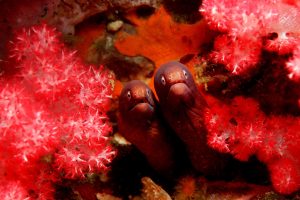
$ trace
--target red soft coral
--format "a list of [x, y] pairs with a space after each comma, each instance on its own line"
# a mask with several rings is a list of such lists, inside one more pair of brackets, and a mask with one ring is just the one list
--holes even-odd
[[264, 20], [272, 16], [274, 11], [270, 5], [276, 1], [274, 0], [263, 0], [249, 1], [227, 0], [218, 1], [214, 0], [204, 0], [200, 9], [200, 11], [205, 17], [211, 27], [216, 30], [235, 36], [247, 36], [256, 37], [263, 34], [264, 30], [260, 29], [265, 25]]
[[300, 189], [299, 174], [300, 176], [300, 160], [298, 154], [300, 151], [300, 136], [299, 132], [300, 128], [300, 118], [296, 117], [280, 116], [267, 116], [260, 110], [257, 102], [250, 98], [236, 97], [228, 104], [223, 103], [213, 98], [208, 97], [210, 108], [206, 110], [205, 121], [208, 132], [208, 144], [215, 149], [221, 152], [230, 153], [236, 158], [245, 162], [251, 155], [256, 155], [258, 159], [267, 165], [270, 172], [271, 179], [274, 187], [278, 192], [285, 194], [289, 194]]
[[273, 183], [274, 188], [279, 192], [285, 194], [290, 194], [300, 189], [300, 175], [299, 162], [296, 162], [292, 159], [287, 158], [287, 159], [283, 158], [269, 164], [268, 167], [271, 173], [271, 179]]
[[[220, 151], [225, 153], [229, 152], [233, 154], [237, 159], [243, 160], [247, 160], [251, 155], [255, 154], [257, 150], [261, 147], [263, 138], [264, 131], [264, 115], [259, 112], [258, 106], [256, 102], [250, 99], [245, 99], [241, 97], [233, 99], [233, 102], [229, 105], [219, 102], [215, 102], [210, 104], [210, 109], [207, 110], [205, 117], [205, 119], [209, 133], [208, 136], [208, 142], [212, 147], [216, 148]], [[210, 103], [217, 100], [209, 99]], [[243, 107], [241, 110], [241, 105]]]
[[16, 150], [15, 156], [21, 158], [25, 162], [27, 162], [29, 157], [31, 158], [38, 159], [46, 153], [52, 151], [57, 140], [57, 132], [58, 128], [48, 112], [43, 105], [37, 104], [35, 102], [32, 95], [25, 90], [25, 88], [18, 84], [11, 83], [7, 84], [3, 84], [0, 90], [0, 109], [4, 112], [1, 112], [1, 126], [0, 128], [1, 140], [8, 142], [5, 144]]
[[30, 199], [27, 192], [25, 188], [23, 188], [19, 181], [4, 181], [0, 183], [0, 198], [3, 200], [28, 200]]
[[226, 35], [221, 35], [215, 39], [214, 50], [209, 56], [210, 60], [217, 63], [224, 64], [228, 70], [234, 74], [239, 74], [244, 72], [250, 67], [254, 66], [259, 61], [261, 52], [261, 41], [248, 38], [230, 37]]
[[30, 29], [24, 29], [18, 34], [17, 39], [13, 44], [12, 55], [10, 55], [18, 61], [18, 68], [20, 68], [20, 75], [29, 90], [34, 94], [41, 97], [43, 101], [46, 99], [52, 101], [58, 99], [63, 93], [73, 92], [76, 87], [77, 78], [84, 72], [81, 64], [75, 56], [75, 52], [71, 52], [64, 48], [62, 44], [59, 40], [59, 35], [54, 28], [50, 28], [45, 25], [39, 26], [35, 26]]
[[85, 112], [79, 113], [72, 117], [67, 119], [64, 124], [64, 130], [66, 134], [64, 138], [63, 146], [55, 155], [55, 165], [61, 170], [65, 173], [65, 177], [70, 178], [82, 178], [85, 174], [89, 173], [93, 173], [101, 170], [105, 170], [107, 167], [106, 165], [110, 162], [113, 157], [115, 153], [108, 144], [108, 140], [107, 136], [111, 129], [111, 127], [107, 124], [105, 120], [106, 118], [104, 114], [99, 113], [96, 111], [89, 111]]
[[264, 28], [266, 33], [263, 35], [269, 34], [273, 34], [274, 37], [267, 40], [264, 48], [270, 51], [274, 51], [280, 54], [285, 54], [290, 53], [294, 50], [297, 45], [299, 41], [300, 16], [300, 12], [299, 8], [280, 2], [275, 3], [269, 5], [273, 8], [273, 15], [269, 18], [265, 19], [265, 24]]
[[60, 180], [59, 174], [64, 175], [60, 178], [82, 178], [87, 173], [96, 173], [105, 170], [113, 158], [115, 153], [109, 142], [109, 135], [111, 128], [106, 113], [109, 108], [109, 102], [112, 92], [112, 75], [102, 67], [98, 68], [83, 65], [77, 57], [75, 52], [68, 50], [59, 39], [59, 33], [53, 28], [43, 24], [24, 29], [17, 33], [16, 39], [12, 43], [11, 57], [17, 72], [11, 77], [3, 76], [0, 85], [0, 109], [4, 112], [0, 113], [1, 122], [0, 131], [1, 161], [0, 168], [3, 173], [0, 178], [4, 179], [4, 175], [13, 181], [21, 182], [25, 196], [41, 199], [53, 199], [54, 189], [52, 184]]
[[[212, 28], [220, 31], [224, 34], [216, 38], [214, 51], [209, 58], [214, 62], [224, 64], [229, 71], [235, 74], [239, 74], [242, 73], [249, 68], [251, 68], [257, 64], [259, 60], [262, 46], [262, 41], [260, 36], [264, 34], [263, 23], [263, 19], [267, 17], [268, 13], [262, 12], [263, 8], [262, 7], [258, 2], [230, 0], [217, 1], [208, 0], [204, 1], [200, 10]], [[267, 4], [265, 1], [263, 5]]]
[[292, 58], [286, 63], [286, 67], [289, 73], [288, 77], [294, 80], [299, 80], [300, 78], [300, 46], [298, 45], [294, 52], [293, 58]]
[[[208, 59], [216, 63], [224, 64], [230, 72], [240, 75], [257, 65], [260, 58], [260, 53], [263, 49], [276, 52], [279, 54], [287, 54], [293, 52], [299, 42], [300, 12], [299, 8], [278, 0], [261, 0], [249, 1], [227, 0], [218, 1], [214, 0], [204, 0], [202, 5], [200, 11], [204, 16], [211, 28], [220, 31], [223, 35], [219, 36], [215, 42], [215, 48], [213, 54]], [[223, 45], [225, 47], [218, 48]]]

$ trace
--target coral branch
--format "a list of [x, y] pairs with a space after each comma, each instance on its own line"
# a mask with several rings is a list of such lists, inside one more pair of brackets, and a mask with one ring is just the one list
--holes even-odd
[[285, 194], [289, 194], [300, 189], [299, 174], [300, 176], [300, 160], [298, 154], [300, 151], [299, 142], [300, 144], [299, 126], [300, 118], [296, 117], [270, 116], [266, 116], [259, 108], [258, 104], [252, 99], [248, 99], [241, 97], [235, 97], [230, 104], [225, 104], [209, 97], [210, 106], [205, 115], [205, 121], [208, 131], [208, 144], [215, 149], [221, 152], [231, 153], [236, 158], [243, 161], [247, 161], [251, 155], [256, 155], [260, 161], [264, 162], [268, 167], [274, 188], [279, 192]]
[[[4, 112], [0, 113], [1, 123], [0, 130], [1, 162], [0, 168], [12, 182], [12, 187], [0, 187], [0, 193], [1, 199], [30, 199], [33, 195], [39, 199], [53, 199], [54, 189], [52, 184], [63, 178], [84, 178], [85, 173], [96, 173], [107, 169], [107, 165], [113, 159], [115, 152], [109, 143], [109, 134], [112, 130], [106, 115], [112, 90], [113, 76], [102, 67], [98, 68], [85, 66], [77, 58], [75, 53], [66, 48], [59, 38], [60, 34], [53, 28], [43, 24], [34, 26], [28, 29], [24, 29], [17, 33], [16, 38], [12, 43], [11, 52], [11, 57], [16, 65], [17, 71], [13, 77], [3, 77], [4, 81], [0, 82], [0, 109]], [[0, 179], [4, 178], [1, 173]]]
[[[214, 52], [208, 58], [209, 61], [225, 65], [228, 70], [234, 74], [243, 75], [250, 69], [256, 66], [261, 58], [260, 56], [263, 49], [268, 51], [275, 52], [281, 55], [291, 53], [296, 49], [300, 39], [299, 34], [300, 20], [300, 9], [296, 6], [290, 4], [286, 2], [278, 0], [261, 0], [249, 1], [227, 0], [218, 1], [214, 0], [204, 0], [202, 5], [200, 11], [204, 16], [210, 26], [210, 28], [221, 32], [223, 35], [219, 36], [215, 42]], [[293, 63], [287, 63], [288, 67], [294, 69], [290, 76], [294, 77], [295, 68]], [[293, 53], [297, 54], [297, 50]]]

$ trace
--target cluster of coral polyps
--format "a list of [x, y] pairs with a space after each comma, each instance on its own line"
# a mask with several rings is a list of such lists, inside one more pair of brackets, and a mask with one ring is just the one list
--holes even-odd
[[235, 97], [229, 105], [225, 103], [214, 99], [209, 100], [210, 106], [205, 116], [205, 121], [208, 131], [208, 144], [215, 149], [224, 153], [231, 153], [236, 158], [243, 161], [247, 161], [251, 155], [256, 155], [258, 159], [267, 165], [270, 172], [270, 176], [274, 187], [279, 193], [289, 194], [300, 189], [300, 160], [298, 155], [300, 151], [300, 117], [267, 116], [260, 110], [257, 102], [253, 99], [241, 97]]
[[215, 51], [211, 55], [211, 59], [216, 62], [224, 64], [228, 70], [235, 74], [241, 74], [257, 64], [260, 60], [262, 48], [268, 51], [276, 52], [280, 55], [293, 53], [294, 57], [285, 64], [291, 78], [296, 80], [300, 78], [299, 54], [300, 24], [300, 4], [289, 0], [289, 4], [282, 0], [261, 0], [249, 1], [227, 0], [218, 1], [216, 0], [204, 0], [200, 9], [200, 11], [204, 16], [211, 28], [222, 33], [216, 40], [214, 46]]
[[106, 169], [115, 154], [109, 143], [108, 135], [111, 131], [111, 127], [106, 116], [112, 91], [112, 75], [101, 67], [97, 68], [84, 66], [76, 57], [76, 53], [67, 49], [59, 39], [59, 33], [54, 29], [44, 24], [25, 29], [18, 32], [10, 48], [11, 51], [7, 66], [14, 68], [14, 75], [3, 73], [0, 85], [0, 120], [0, 199], [54, 199], [54, 184], [58, 182], [63, 178], [83, 178], [87, 173], [100, 172]]
[[[213, 51], [206, 57], [209, 62], [223, 65], [232, 76], [253, 77], [255, 71], [266, 73], [261, 67], [266, 67], [264, 63], [268, 63], [277, 68], [269, 72], [269, 76], [273, 76], [274, 79], [262, 80], [265, 76], [256, 77], [258, 81], [254, 88], [268, 87], [263, 92], [270, 94], [257, 94], [259, 90], [248, 94], [248, 98], [237, 96], [227, 101], [221, 101], [208, 97], [210, 107], [207, 111], [205, 118], [208, 131], [208, 142], [210, 146], [221, 152], [230, 153], [240, 160], [247, 160], [251, 155], [256, 155], [258, 159], [267, 165], [273, 185], [276, 191], [285, 194], [290, 194], [300, 189], [300, 125], [299, 108], [296, 102], [288, 98], [292, 96], [299, 97], [300, 90], [290, 90], [291, 94], [284, 96], [287, 92], [282, 90], [288, 89], [287, 84], [292, 88], [299, 87], [300, 71], [300, 6], [298, 1], [268, 0], [242, 1], [236, 0], [203, 0], [200, 10], [211, 29], [218, 31], [219, 35], [214, 42]], [[267, 114], [262, 111], [261, 106], [256, 100], [252, 99], [251, 96], [260, 98], [274, 95], [269, 104], [277, 102], [277, 97], [282, 95], [286, 102], [284, 107], [288, 111], [281, 110], [280, 115], [272, 113], [272, 108]], [[270, 58], [264, 56], [263, 52], [269, 52]], [[280, 87], [276, 89], [269, 89], [275, 87], [272, 82]], [[292, 113], [290, 108], [295, 108]], [[280, 76], [285, 78], [276, 79]], [[270, 107], [275, 108], [276, 104]]]

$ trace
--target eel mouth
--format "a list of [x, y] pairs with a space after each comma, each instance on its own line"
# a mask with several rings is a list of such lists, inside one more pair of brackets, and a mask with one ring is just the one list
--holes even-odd
[[176, 108], [182, 104], [188, 106], [192, 106], [194, 103], [194, 99], [193, 94], [191, 90], [186, 83], [175, 83], [170, 87], [169, 92], [167, 97], [168, 103], [171, 107]]
[[147, 112], [153, 112], [154, 110], [154, 106], [149, 103], [144, 102], [140, 102], [142, 103], [139, 103], [134, 106], [129, 110], [132, 112], [138, 112], [142, 113]]

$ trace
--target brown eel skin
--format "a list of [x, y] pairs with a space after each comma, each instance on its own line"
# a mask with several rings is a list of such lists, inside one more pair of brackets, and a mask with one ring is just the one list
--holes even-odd
[[158, 103], [151, 89], [144, 83], [141, 81], [135, 80], [127, 83], [122, 90], [119, 100], [119, 111], [118, 123], [119, 131], [125, 138], [139, 149], [145, 156], [149, 164], [158, 172], [163, 175], [170, 176], [172, 175], [173, 171], [176, 167], [175, 160], [176, 157], [172, 137], [169, 137], [168, 132], [169, 132], [167, 123], [162, 119]]
[[203, 121], [203, 115], [207, 106], [206, 102], [196, 85], [196, 84], [191, 74], [188, 70], [186, 66], [176, 61], [172, 61], [162, 65], [155, 74], [154, 84], [156, 92], [158, 96], [162, 111], [165, 118], [169, 124], [175, 131], [178, 136], [183, 142], [189, 155], [190, 160], [193, 166], [197, 171], [206, 175], [215, 177], [221, 174], [228, 160], [228, 156], [216, 152], [207, 145], [206, 138], [207, 133]]

